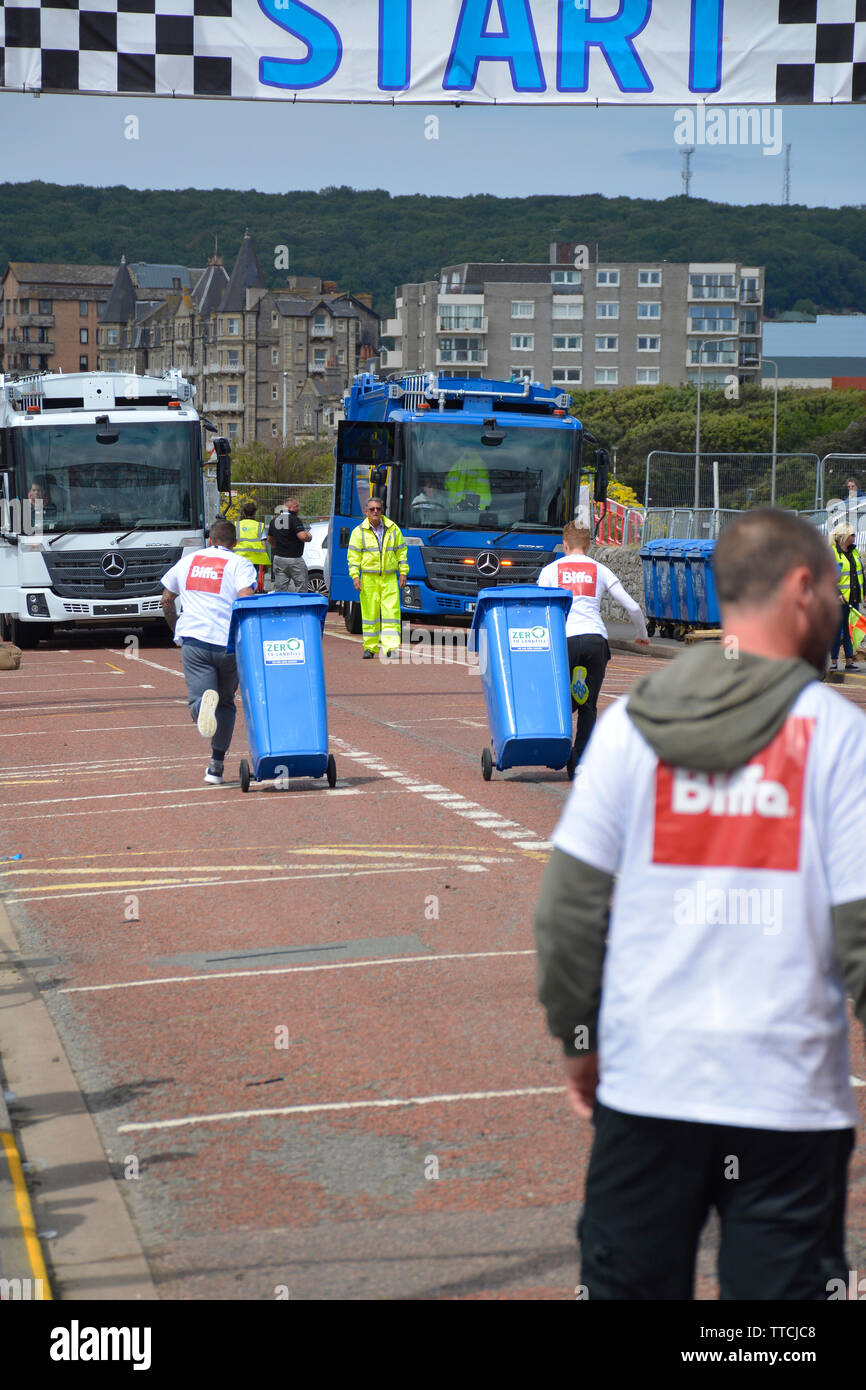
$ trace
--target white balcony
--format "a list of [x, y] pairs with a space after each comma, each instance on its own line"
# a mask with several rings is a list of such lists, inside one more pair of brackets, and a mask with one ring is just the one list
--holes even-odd
[[311, 338], [322, 339], [332, 338], [334, 334], [333, 322], [322, 325], [311, 324], [310, 333]]
[[687, 355], [687, 364], [696, 367], [701, 364], [703, 370], [724, 366], [736, 366], [738, 362], [738, 350], [734, 348], [723, 348], [713, 345], [710, 351], [705, 348], [701, 354], [695, 346], [691, 347]]
[[217, 400], [206, 400], [201, 408], [206, 413], [229, 413], [234, 414], [243, 410], [244, 404], [242, 400], [235, 402], [225, 402]]
[[437, 333], [455, 335], [481, 333], [485, 335], [488, 331], [488, 317], [480, 316], [471, 319], [461, 318], [457, 319], [440, 315], [438, 320]]
[[397, 350], [391, 349], [382, 349], [380, 353], [380, 362], [382, 369], [389, 370], [402, 369], [403, 365], [403, 354], [402, 349]]
[[243, 373], [244, 367], [242, 360], [235, 363], [223, 364], [210, 364], [204, 367], [204, 375], [208, 376], [221, 374], [235, 375]]
[[737, 286], [695, 286], [690, 284], [688, 290], [688, 301], [695, 301], [706, 300], [737, 301], [739, 292]]
[[438, 350], [436, 356], [436, 365], [472, 364], [486, 366], [488, 358], [487, 349], [453, 349], [449, 350]]
[[399, 338], [403, 336], [403, 321], [400, 317], [386, 319], [381, 330], [381, 336], [388, 337]]
[[725, 319], [708, 316], [699, 318], [689, 317], [687, 321], [687, 333], [720, 334], [730, 337], [739, 333], [739, 319]]
[[335, 370], [337, 367], [336, 359], [316, 359], [308, 363], [308, 372], [311, 374], [323, 373], [329, 370]]

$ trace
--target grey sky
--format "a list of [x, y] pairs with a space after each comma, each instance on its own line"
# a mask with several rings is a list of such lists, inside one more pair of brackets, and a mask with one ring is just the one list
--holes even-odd
[[[663, 198], [681, 193], [681, 147], [674, 142], [674, 108], [387, 107], [70, 96], [39, 96], [3, 92], [0, 96], [0, 133], [3, 137], [3, 179], [14, 182], [37, 179], [64, 184], [127, 185], [134, 188], [228, 187], [276, 192], [346, 184], [358, 188], [382, 187], [394, 194], [419, 193], [457, 195], [485, 192], [507, 197], [554, 193]], [[866, 165], [862, 158], [866, 120], [863, 106], [780, 107], [782, 143], [792, 144], [792, 202], [810, 205], [866, 204]], [[693, 156], [692, 196], [737, 204], [781, 201], [784, 155], [765, 156], [758, 145], [704, 145]], [[128, 115], [138, 117], [139, 139], [125, 139]], [[439, 118], [438, 139], [424, 138], [432, 114]]]

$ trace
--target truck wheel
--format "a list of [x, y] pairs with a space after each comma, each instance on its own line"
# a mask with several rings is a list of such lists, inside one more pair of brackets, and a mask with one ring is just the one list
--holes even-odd
[[42, 638], [50, 638], [53, 634], [53, 626], [46, 624], [29, 623], [11, 615], [4, 620], [4, 637], [23, 650], [35, 649]]
[[491, 751], [488, 747], [482, 749], [481, 760], [481, 766], [483, 779], [488, 782], [491, 780], [493, 767]]
[[347, 632], [354, 635], [359, 635], [362, 630], [362, 623], [360, 603], [352, 601], [348, 601], [343, 603], [343, 610], [344, 624]]
[[333, 755], [329, 754], [328, 758], [326, 774], [329, 788], [333, 789], [336, 785], [337, 777], [336, 763]]
[[249, 763], [246, 759], [241, 759], [239, 766], [239, 774], [241, 790], [244, 794], [249, 791], [251, 780], [251, 771]]

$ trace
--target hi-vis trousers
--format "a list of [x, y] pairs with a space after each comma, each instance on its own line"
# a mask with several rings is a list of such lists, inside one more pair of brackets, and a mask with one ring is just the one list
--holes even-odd
[[386, 652], [400, 646], [401, 638], [401, 612], [398, 574], [380, 575], [362, 573], [360, 596], [364, 650], [375, 652], [380, 646]]

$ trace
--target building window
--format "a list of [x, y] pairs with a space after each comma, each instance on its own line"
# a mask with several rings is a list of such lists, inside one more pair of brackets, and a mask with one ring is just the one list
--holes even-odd
[[535, 301], [511, 301], [511, 318], [534, 318]]
[[604, 301], [596, 303], [596, 319], [619, 319], [619, 301]]
[[595, 338], [595, 350], [598, 352], [613, 352], [618, 351], [618, 335], [606, 336], [602, 335]]
[[117, 358], [111, 357], [107, 359], [107, 369], [109, 372], [113, 372], [117, 370]]
[[534, 334], [512, 334], [510, 338], [510, 346], [512, 351], [520, 350], [523, 351], [530, 351], [534, 349]]
[[229, 405], [237, 405], [239, 402], [239, 388], [235, 385], [229, 385], [227, 389], [227, 400]]
[[303, 363], [305, 356], [305, 347], [298, 345], [295, 349], [295, 359], [296, 363]]
[[53, 302], [49, 299], [38, 299], [38, 313], [42, 315], [51, 315], [53, 311]]
[[272, 349], [272, 365], [278, 366], [279, 362], [279, 349]]
[[89, 358], [85, 355], [79, 356], [79, 371], [89, 371]]
[[576, 270], [555, 270], [551, 272], [551, 285], [580, 285], [582, 282], [582, 276], [580, 271]]
[[30, 302], [29, 298], [22, 298], [19, 302], [20, 305], [19, 312], [23, 314], [30, 312]]
[[640, 287], [651, 286], [661, 287], [661, 270], [657, 269], [639, 269], [638, 274], [638, 284]]
[[638, 302], [637, 309], [637, 317], [640, 319], [660, 319], [661, 315], [661, 303], [657, 302]]
[[618, 382], [618, 368], [595, 368], [594, 379], [596, 385], [616, 385]]
[[305, 320], [302, 318], [295, 318], [295, 327], [296, 331], [303, 331], [305, 327]]
[[583, 303], [560, 303], [554, 302], [552, 308], [552, 317], [555, 319], [568, 319], [583, 320]]
[[760, 302], [761, 296], [758, 277], [743, 277], [741, 280], [741, 301], [748, 303], [756, 303]]
[[[346, 323], [344, 319], [339, 319], [337, 322], [337, 332], [344, 332], [346, 327]], [[402, 318], [402, 311], [398, 309], [396, 316], [398, 320]]]
[[553, 368], [552, 373], [552, 382], [555, 384], [564, 384], [573, 385], [580, 384], [582, 379], [582, 369], [578, 367], [569, 367], [567, 368]]
[[638, 368], [636, 372], [636, 384], [643, 385], [655, 385], [659, 384], [660, 374], [658, 368]]
[[229, 336], [237, 336], [239, 333], [239, 320], [236, 318], [231, 318], [227, 319], [228, 331]]
[[598, 269], [596, 276], [596, 285], [599, 287], [605, 286], [609, 287], [614, 286], [618, 286], [620, 282], [620, 274], [618, 270], [604, 270]]
[[110, 328], [105, 329], [105, 340], [107, 345], [118, 345], [118, 329], [109, 327]]
[[582, 351], [582, 335], [553, 335], [552, 344], [553, 351]]
[[337, 353], [337, 359], [338, 365], [345, 365], [345, 350], [339, 349]]
[[229, 422], [228, 429], [230, 439], [237, 439], [239, 431], [239, 427], [237, 421]]
[[81, 328], [79, 331], [79, 338], [81, 344], [88, 344], [88, 334], [89, 330], [86, 328]]
[[[79, 311], [80, 317], [88, 317], [89, 305], [87, 301], [79, 301]], [[51, 309], [43, 309], [42, 304], [46, 301], [40, 301], [40, 313], [50, 313]]]
[[272, 384], [271, 389], [271, 398], [274, 402], [278, 400], [278, 384]]
[[[232, 368], [240, 369], [239, 354], [237, 350], [228, 350], [227, 361], [227, 365]], [[220, 360], [222, 360], [222, 354], [220, 354]]]
[[511, 380], [516, 381], [531, 382], [533, 379], [533, 369], [531, 366], [527, 367], [516, 366], [511, 368]]
[[272, 328], [275, 329], [278, 327], [278, 313], [274, 311], [272, 314]]
[[649, 336], [638, 336], [637, 341], [637, 350], [640, 352], [658, 352], [660, 349], [660, 337], [657, 335]]

